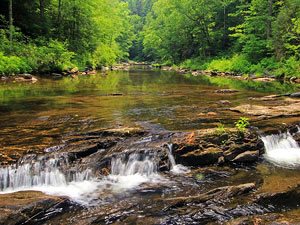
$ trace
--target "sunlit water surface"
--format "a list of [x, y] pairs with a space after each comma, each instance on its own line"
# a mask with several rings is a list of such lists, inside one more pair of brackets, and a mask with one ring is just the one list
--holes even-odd
[[[231, 80], [220, 78], [210, 78], [203, 76], [194, 77], [190, 74], [181, 74], [174, 72], [147, 69], [142, 67], [134, 67], [129, 71], [117, 71], [75, 78], [64, 78], [60, 80], [42, 79], [35, 83], [0, 83], [0, 148], [2, 152], [0, 160], [8, 162], [12, 162], [27, 153], [42, 153], [50, 147], [58, 144], [67, 137], [76, 133], [83, 133], [94, 129], [106, 127], [139, 125], [150, 130], [186, 131], [205, 128], [215, 128], [221, 123], [230, 128], [241, 115], [225, 109], [234, 106], [249, 103], [248, 97], [260, 97], [276, 93], [289, 93], [298, 89], [290, 84], [270, 83], [266, 84], [249, 81]], [[169, 158], [171, 165], [169, 176], [159, 174], [152, 161], [147, 159], [128, 165], [117, 158], [112, 163], [113, 169], [110, 175], [101, 180], [83, 176], [76, 179], [68, 179], [55, 167], [45, 175], [57, 178], [49, 185], [39, 178], [37, 185], [29, 185], [28, 190], [38, 190], [53, 195], [67, 195], [79, 203], [90, 203], [110, 193], [115, 193], [113, 201], [117, 208], [127, 205], [137, 204], [141, 215], [147, 212], [155, 214], [163, 209], [164, 205], [158, 205], [155, 199], [167, 197], [195, 195], [202, 191], [208, 191], [214, 187], [259, 181], [262, 176], [265, 181], [260, 190], [269, 192], [286, 189], [290, 186], [300, 182], [298, 170], [291, 170], [275, 166], [268, 163], [259, 164], [256, 168], [241, 170], [232, 176], [231, 172], [217, 173], [211, 177], [204, 174], [203, 179], [195, 183], [195, 178], [187, 175], [190, 169], [176, 163], [169, 151]], [[217, 94], [216, 90], [228, 88], [237, 89], [239, 93], [229, 94]], [[252, 124], [263, 128], [275, 123], [270, 121], [252, 122]], [[10, 193], [19, 189], [8, 185], [4, 193]], [[220, 100], [227, 100], [231, 102], [229, 106], [221, 104]], [[78, 216], [92, 213], [83, 211]], [[130, 191], [127, 195], [126, 190], [135, 190], [134, 194]], [[267, 159], [272, 162], [272, 154]], [[139, 191], [138, 186], [145, 184]], [[28, 181], [24, 181], [24, 186], [28, 185]], [[271, 101], [262, 104], [273, 104]], [[265, 142], [269, 143], [273, 140], [269, 139]], [[286, 185], [281, 184], [283, 178]], [[12, 168], [10, 172], [16, 174]], [[70, 216], [76, 218], [76, 214]], [[64, 222], [69, 220], [62, 218]]]

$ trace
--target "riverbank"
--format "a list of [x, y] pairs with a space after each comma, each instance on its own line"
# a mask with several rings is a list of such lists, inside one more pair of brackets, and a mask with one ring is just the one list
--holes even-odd
[[300, 83], [300, 78], [293, 76], [289, 78], [284, 78], [272, 75], [266, 75], [256, 76], [255, 74], [251, 75], [244, 75], [240, 73], [234, 72], [225, 72], [213, 70], [202, 70], [192, 69], [182, 68], [175, 66], [167, 66], [155, 65], [154, 63], [153, 67], [155, 68], [159, 68], [166, 71], [174, 71], [185, 74], [186, 73], [191, 73], [193, 76], [204, 75], [212, 77], [220, 76], [221, 77], [227, 77], [232, 79], [247, 80], [261, 81], [266, 82], [270, 82], [278, 80], [290, 81], [292, 83]]

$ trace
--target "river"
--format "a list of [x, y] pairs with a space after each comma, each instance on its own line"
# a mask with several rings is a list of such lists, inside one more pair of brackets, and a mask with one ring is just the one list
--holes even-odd
[[[69, 197], [74, 200], [74, 205], [64, 213], [54, 210], [53, 216], [38, 217], [35, 223], [62, 224], [77, 223], [82, 224], [203, 224], [216, 221], [220, 223], [236, 218], [235, 211], [226, 210], [218, 216], [215, 210], [209, 218], [209, 212], [214, 207], [204, 204], [209, 209], [198, 214], [194, 212], [200, 206], [195, 203], [185, 207], [174, 206], [173, 197], [192, 196], [223, 186], [242, 184], [248, 182], [260, 183], [264, 180], [259, 192], [279, 192], [300, 183], [299, 169], [285, 168], [264, 160], [249, 167], [245, 166], [234, 168], [228, 167], [221, 169], [214, 167], [199, 168], [184, 166], [176, 163], [172, 154], [172, 144], [168, 143], [166, 148], [171, 166], [170, 172], [161, 174], [154, 160], [156, 156], [146, 152], [112, 158], [110, 175], [100, 179], [87, 175], [89, 171], [75, 173], [76, 177], [65, 176], [61, 168], [69, 165], [68, 159], [45, 159], [44, 154], [55, 151], [63, 152], [63, 142], [78, 134], [88, 133], [96, 130], [120, 127], [141, 127], [154, 135], [137, 141], [136, 143], [156, 141], [155, 137], [170, 132], [190, 132], [201, 129], [232, 128], [242, 114], [230, 109], [248, 103], [250, 98], [259, 105], [273, 106], [274, 102], [263, 102], [254, 100], [269, 95], [291, 93], [296, 91], [298, 87], [289, 83], [272, 82], [267, 83], [216, 77], [196, 76], [169, 71], [157, 70], [142, 66], [136, 66], [127, 71], [118, 71], [100, 72], [94, 75], [72, 78], [66, 77], [58, 80], [42, 78], [36, 83], [0, 82], [0, 146], [1, 152], [0, 161], [3, 166], [13, 165], [23, 157], [32, 154], [37, 154], [38, 158], [24, 160], [18, 167], [5, 167], [1, 174], [12, 174], [9, 179], [13, 180], [17, 176], [29, 178], [23, 181], [15, 180], [14, 184], [19, 182], [18, 187], [12, 186], [2, 193], [9, 193], [22, 190], [34, 190], [57, 196], [66, 195], [75, 190]], [[251, 125], [263, 133], [271, 128], [299, 121], [299, 117], [274, 118], [265, 120], [249, 115]], [[285, 217], [299, 222], [295, 216], [299, 207], [292, 206]], [[44, 172], [35, 177], [29, 175], [38, 168], [33, 168], [29, 165], [37, 166]], [[238, 92], [230, 93], [217, 92], [226, 89], [234, 89]], [[252, 214], [260, 214], [257, 206]], [[294, 150], [299, 147], [293, 141]], [[162, 200], [172, 201], [170, 205]], [[6, 200], [0, 200], [4, 206]], [[241, 197], [243, 203], [248, 201]], [[3, 176], [1, 180], [8, 179]]]

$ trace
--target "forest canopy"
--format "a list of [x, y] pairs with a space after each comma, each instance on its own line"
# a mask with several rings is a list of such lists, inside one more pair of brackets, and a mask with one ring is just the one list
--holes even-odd
[[224, 71], [231, 71], [247, 74], [254, 73], [258, 75], [272, 73], [278, 76], [300, 76], [300, 0], [126, 0], [2, 0], [0, 4], [0, 74], [12, 74], [26, 72], [45, 73], [55, 71], [62, 71], [75, 66], [81, 68], [107, 66], [127, 60], [146, 61], [195, 69], [206, 69]]

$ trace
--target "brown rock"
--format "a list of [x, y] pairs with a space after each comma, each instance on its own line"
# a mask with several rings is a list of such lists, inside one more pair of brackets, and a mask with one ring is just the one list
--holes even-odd
[[218, 160], [223, 154], [222, 150], [215, 148], [209, 148], [204, 150], [198, 149], [196, 150], [185, 154], [181, 156], [181, 161], [182, 161], [186, 164], [195, 166], [204, 165], [214, 164], [214, 163], [218, 162]]
[[40, 192], [28, 191], [18, 192], [10, 194], [4, 194], [0, 195], [0, 224], [7, 225], [23, 224], [33, 222], [32, 220], [37, 218], [39, 214], [44, 215], [47, 210], [56, 208], [60, 208], [60, 206], [67, 201], [67, 199], [56, 197], [46, 195]]
[[75, 67], [71, 69], [70, 72], [71, 73], [75, 73], [79, 72], [79, 71], [78, 67]]
[[232, 161], [235, 162], [242, 163], [246, 163], [246, 162], [248, 163], [253, 162], [257, 160], [259, 156], [259, 151], [247, 151], [245, 152], [240, 154], [235, 157]]
[[210, 191], [203, 194], [197, 195], [198, 196], [180, 197], [167, 199], [167, 200], [171, 201], [175, 201], [173, 206], [180, 205], [184, 205], [190, 203], [202, 203], [208, 201], [212, 199], [218, 199], [219, 201], [224, 200], [247, 193], [255, 189], [255, 183], [246, 183], [248, 184], [243, 184], [235, 186], [227, 186], [216, 188]]

